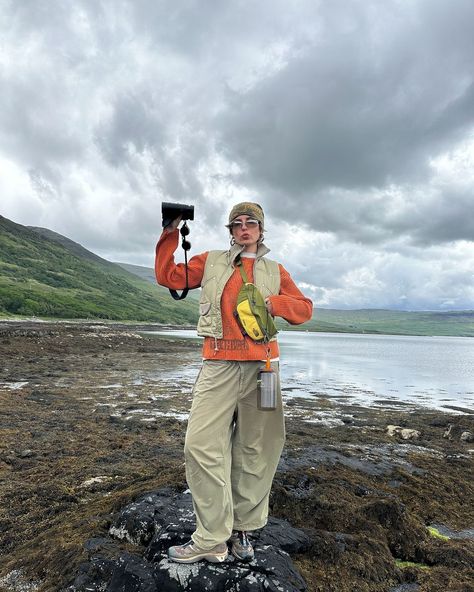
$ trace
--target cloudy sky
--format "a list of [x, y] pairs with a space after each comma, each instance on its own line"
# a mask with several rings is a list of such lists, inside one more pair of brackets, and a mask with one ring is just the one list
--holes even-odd
[[474, 1], [468, 0], [185, 0], [0, 0], [0, 213], [18, 223], [48, 227], [67, 236], [108, 259], [152, 266], [154, 247], [161, 228], [161, 201], [195, 204], [195, 219], [191, 230], [192, 254], [229, 245], [225, 218], [232, 204], [246, 199], [260, 202], [266, 213], [266, 243], [317, 306], [336, 308], [474, 309]]

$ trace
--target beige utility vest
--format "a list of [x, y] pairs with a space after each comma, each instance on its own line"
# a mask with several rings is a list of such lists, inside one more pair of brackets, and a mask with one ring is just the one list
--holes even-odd
[[[200, 315], [197, 327], [197, 332], [199, 336], [223, 339], [223, 331], [221, 311], [221, 297], [226, 284], [234, 272], [234, 261], [243, 249], [235, 244], [229, 251], [218, 250], [209, 252], [206, 260], [203, 277], [201, 282]], [[278, 295], [280, 288], [280, 272], [278, 263], [262, 256], [270, 251], [265, 245], [260, 245], [254, 265], [253, 273], [254, 283], [260, 291], [264, 298], [271, 295]]]

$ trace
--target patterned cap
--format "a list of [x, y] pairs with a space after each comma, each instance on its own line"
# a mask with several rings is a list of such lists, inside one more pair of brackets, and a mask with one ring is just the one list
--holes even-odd
[[247, 215], [259, 221], [263, 229], [264, 222], [264, 213], [262, 208], [259, 204], [251, 202], [241, 202], [233, 207], [229, 215], [229, 219], [228, 221], [229, 225], [237, 216], [242, 215]]

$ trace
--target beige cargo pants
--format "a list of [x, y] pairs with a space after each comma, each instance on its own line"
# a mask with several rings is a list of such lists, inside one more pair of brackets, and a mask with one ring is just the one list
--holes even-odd
[[262, 527], [267, 523], [269, 492], [285, 440], [285, 430], [278, 367], [278, 362], [271, 365], [277, 371], [278, 400], [277, 409], [273, 411], [260, 411], [257, 407], [257, 373], [264, 363], [260, 362], [219, 361], [205, 360], [193, 390], [193, 400], [187, 430], [185, 444], [186, 476], [192, 494], [196, 520], [196, 530], [191, 537], [199, 547], [206, 550], [229, 539], [233, 529], [251, 531]]

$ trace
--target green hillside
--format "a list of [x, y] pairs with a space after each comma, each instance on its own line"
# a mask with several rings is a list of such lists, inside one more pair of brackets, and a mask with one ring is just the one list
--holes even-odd
[[[444, 312], [379, 310], [375, 309], [353, 310], [315, 309], [312, 320], [304, 324], [303, 329], [310, 331], [360, 333], [368, 333], [440, 336], [461, 336], [474, 337], [474, 310], [468, 311], [448, 311]], [[285, 330], [297, 330], [299, 327], [293, 327], [281, 320], [278, 327]]]
[[[152, 284], [156, 285], [155, 272], [153, 268], [118, 262], [114, 262], [115, 265], [119, 266], [124, 269], [130, 273], [139, 277], [142, 279], [152, 283]], [[194, 290], [190, 290], [186, 297], [189, 302], [195, 301], [197, 307], [201, 293], [199, 289]]]
[[20, 225], [0, 216], [0, 316], [17, 315], [66, 318], [91, 318], [144, 321], [177, 324], [194, 324], [197, 319], [197, 309], [195, 301], [184, 301], [177, 303], [170, 296], [168, 290], [141, 279], [118, 266], [100, 258], [69, 239], [45, 229], [33, 229]]

